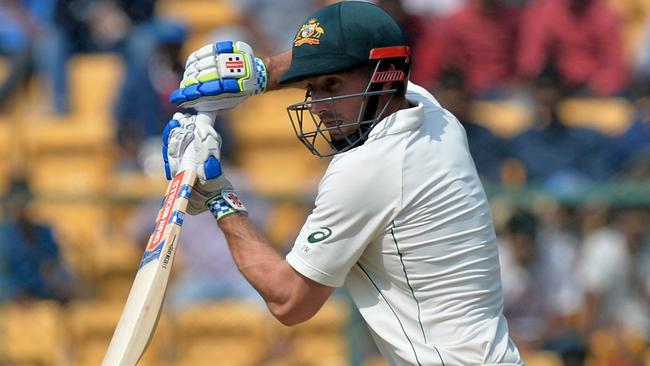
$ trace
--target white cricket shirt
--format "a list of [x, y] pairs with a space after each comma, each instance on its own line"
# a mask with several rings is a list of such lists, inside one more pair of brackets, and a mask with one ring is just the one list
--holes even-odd
[[393, 113], [376, 125], [363, 145], [333, 158], [320, 184], [314, 210], [309, 216], [287, 258], [288, 263], [301, 274], [319, 283], [334, 287], [345, 285], [368, 326], [380, 351], [390, 365], [524, 365], [516, 348], [509, 338], [506, 320], [502, 314], [503, 304], [496, 239], [488, 203], [469, 152], [464, 129], [454, 116], [442, 108], [429, 92], [409, 82], [407, 100], [418, 106]]

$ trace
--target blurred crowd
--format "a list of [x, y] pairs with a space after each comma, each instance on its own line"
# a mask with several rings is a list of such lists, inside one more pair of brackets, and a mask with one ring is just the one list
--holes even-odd
[[[385, 1], [409, 29], [414, 51], [413, 80], [433, 91], [443, 105], [455, 113], [466, 126], [470, 147], [474, 154], [478, 170], [487, 182], [506, 183], [510, 181], [505, 175], [503, 162], [514, 161], [522, 168], [526, 183], [544, 183], [558, 173], [572, 174], [582, 179], [599, 182], [629, 176], [648, 166], [650, 128], [648, 111], [649, 77], [648, 73], [650, 38], [649, 5], [647, 1], [564, 0], [550, 1], [479, 0], [471, 1], [444, 1], [447, 6], [440, 10], [432, 5], [428, 14], [419, 9], [418, 15], [407, 12], [407, 7], [399, 7], [399, 1]], [[634, 109], [632, 120], [627, 121], [626, 130], [614, 135], [595, 128], [578, 127], [565, 123], [560, 108], [568, 98], [588, 99], [620, 99], [630, 103]], [[523, 105], [531, 112], [532, 120], [526, 128], [510, 136], [498, 136], [483, 127], [481, 119], [489, 117], [471, 113], [470, 102], [478, 101], [509, 101]], [[648, 179], [646, 171], [641, 179]]]
[[[554, 353], [565, 365], [626, 366], [650, 365], [650, 0], [376, 0], [404, 27], [413, 50], [412, 80], [430, 90], [465, 126], [469, 147], [492, 201], [500, 248], [505, 311], [513, 338], [525, 354], [543, 349]], [[21, 94], [21, 86], [37, 74], [40, 86], [51, 98], [38, 107], [58, 116], [70, 113], [67, 64], [74, 53], [111, 52], [122, 57], [125, 72], [114, 104], [115, 142], [122, 155], [118, 169], [140, 169], [132, 158], [146, 139], [156, 138], [175, 109], [167, 101], [168, 94], [177, 87], [183, 67], [183, 45], [191, 34], [187, 24], [157, 16], [155, 0], [0, 0], [0, 53], [10, 70], [0, 84], [0, 113]], [[74, 273], [59, 253], [57, 238], [49, 227], [31, 220], [26, 209], [32, 197], [27, 181], [16, 178], [7, 192], [0, 230], [0, 301], [19, 301], [48, 298], [65, 303], [79, 296]], [[229, 259], [225, 245], [208, 218], [200, 216], [187, 221], [183, 236], [186, 265], [169, 295], [173, 307], [208, 299], [235, 298], [258, 301]], [[229, 0], [240, 14], [236, 22], [213, 30], [212, 39], [242, 39], [263, 55], [289, 48], [295, 31], [305, 16], [329, 0]], [[566, 122], [561, 109], [566, 101], [576, 99], [600, 102], [617, 100], [633, 109], [623, 131], [612, 133], [583, 123], [580, 127]], [[499, 134], [482, 120], [492, 116], [473, 112], [476, 103], [508, 103], [520, 106], [531, 116], [530, 124], [510, 135]], [[134, 214], [129, 233], [141, 245], [156, 207], [146, 201]], [[269, 217], [269, 202], [250, 189], [248, 204], [261, 226]], [[224, 157], [236, 159], [238, 148], [228, 137], [227, 124], [218, 124], [225, 136]], [[205, 236], [217, 238], [212, 250], [205, 251]], [[277, 244], [280, 251], [292, 244], [289, 240]], [[512, 192], [524, 192], [524, 198], [517, 198]], [[628, 195], [622, 187], [635, 187]]]

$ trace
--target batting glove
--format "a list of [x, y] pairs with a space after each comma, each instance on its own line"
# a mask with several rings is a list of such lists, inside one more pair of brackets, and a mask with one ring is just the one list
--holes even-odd
[[193, 108], [198, 111], [215, 111], [233, 108], [241, 103], [250, 96], [264, 92], [266, 88], [268, 78], [265, 64], [260, 59], [255, 57], [252, 49], [247, 43], [239, 41], [234, 43], [230, 41], [207, 45], [192, 53], [187, 60], [184, 75], [179, 88], [171, 94], [170, 101], [183, 108]]
[[[193, 149], [194, 157], [193, 163], [200, 181], [194, 187], [189, 201], [188, 214], [196, 215], [209, 209], [208, 202], [214, 201], [215, 197], [223, 197], [226, 192], [233, 192], [231, 183], [223, 176], [220, 157], [220, 150], [222, 142], [220, 135], [212, 128], [210, 121], [199, 119], [195, 115], [176, 113], [163, 131], [163, 159], [165, 167], [166, 176], [168, 180], [177, 174], [184, 155], [188, 149]], [[246, 211], [242, 204], [241, 211]]]

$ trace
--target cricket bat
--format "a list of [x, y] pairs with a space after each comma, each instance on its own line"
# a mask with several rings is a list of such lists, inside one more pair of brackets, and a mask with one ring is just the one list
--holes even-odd
[[[177, 174], [168, 184], [161, 208], [157, 216], [155, 226], [146, 247], [127, 300], [101, 366], [135, 366], [147, 348], [155, 330], [161, 311], [175, 254], [178, 248], [180, 232], [192, 190], [197, 178], [193, 162], [194, 151], [191, 146], [186, 151]], [[200, 112], [197, 116], [197, 122], [212, 124], [217, 112]]]

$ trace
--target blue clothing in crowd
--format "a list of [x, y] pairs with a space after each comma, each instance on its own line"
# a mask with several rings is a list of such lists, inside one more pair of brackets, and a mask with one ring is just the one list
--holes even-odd
[[633, 163], [636, 159], [645, 159], [645, 161], [650, 162], [650, 122], [641, 120], [636, 120], [625, 133], [617, 137], [615, 144], [613, 153], [616, 165], [619, 170], [627, 168], [629, 164]]
[[512, 154], [521, 161], [526, 169], [528, 182], [542, 183], [558, 171], [571, 171], [596, 181], [606, 180], [614, 173], [615, 168], [611, 153], [612, 142], [610, 138], [594, 130], [585, 128], [572, 128], [564, 126], [557, 122], [545, 128], [539, 128], [533, 127], [511, 139], [510, 144]]
[[58, 298], [59, 294], [56, 288], [52, 286], [52, 282], [56, 282], [56, 278], [48, 278], [51, 270], [55, 270], [61, 266], [59, 249], [50, 228], [40, 225], [31, 226], [28, 233], [24, 232], [14, 220], [7, 220], [0, 228], [0, 250], [4, 258], [0, 260], [3, 264], [4, 274], [0, 275], [4, 286], [3, 293], [0, 297], [5, 300], [22, 295], [39, 298]]

